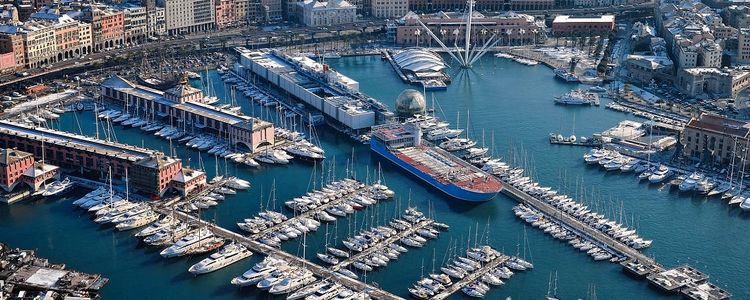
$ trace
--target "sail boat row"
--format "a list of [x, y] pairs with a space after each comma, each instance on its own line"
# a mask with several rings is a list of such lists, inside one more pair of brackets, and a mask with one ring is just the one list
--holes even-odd
[[[284, 107], [279, 105], [280, 101], [273, 96], [254, 85], [248, 82], [240, 82], [230, 86], [230, 96], [231, 102], [230, 106], [236, 105], [236, 95], [235, 90], [242, 92], [249, 100], [254, 101], [265, 107], [276, 106], [276, 113], [277, 119], [275, 123], [280, 126], [275, 129], [277, 137], [285, 139], [289, 141], [288, 145], [275, 151], [282, 150], [298, 158], [308, 160], [320, 160], [325, 158], [325, 151], [317, 144], [305, 139], [305, 134], [294, 130], [286, 129], [286, 123], [287, 117], [291, 117], [296, 121], [296, 113], [292, 112], [284, 113]], [[228, 83], [233, 84], [237, 81], [243, 81], [237, 78], [232, 74], [227, 74], [222, 76]], [[315, 132], [312, 122], [308, 122], [308, 130], [314, 142], [318, 140], [314, 138]], [[271, 120], [267, 113], [264, 119]], [[273, 156], [269, 160], [273, 161]], [[291, 128], [294, 129], [294, 123]], [[312, 119], [312, 116], [307, 117]]]
[[232, 284], [239, 287], [255, 286], [257, 288], [265, 290], [274, 295], [282, 295], [287, 294], [286, 299], [291, 300], [303, 299], [310, 300], [363, 300], [370, 299], [370, 296], [364, 292], [360, 292], [354, 291], [332, 281], [316, 278], [312, 272], [303, 264], [298, 266], [288, 262], [282, 258], [274, 256], [267, 256], [260, 262], [256, 264], [249, 270], [231, 280]]
[[[384, 199], [392, 196], [394, 193], [381, 184], [367, 186], [362, 183], [352, 179], [339, 180], [328, 184], [320, 190], [315, 190], [304, 196], [285, 202], [287, 207], [299, 213], [315, 210], [317, 211], [309, 217], [298, 217], [290, 219], [283, 214], [272, 210], [263, 210], [254, 217], [245, 219], [237, 224], [241, 230], [254, 234], [264, 233], [259, 239], [259, 241], [270, 246], [277, 247], [283, 241], [294, 239], [308, 232], [317, 230], [321, 221], [326, 222], [335, 221], [337, 217], [344, 217], [354, 212], [355, 208], [360, 209], [367, 205], [375, 204], [377, 199]], [[271, 207], [275, 207], [275, 187], [271, 197]], [[325, 205], [325, 210], [321, 208]]]
[[[437, 239], [440, 230], [447, 230], [447, 226], [429, 219], [421, 212], [414, 208], [410, 207], [400, 217], [390, 220], [388, 225], [373, 226], [354, 235], [342, 241], [345, 249], [325, 246], [325, 251], [317, 254], [319, 259], [328, 264], [339, 265], [339, 259], [345, 259], [360, 253], [367, 251], [368, 254], [351, 263], [353, 267], [361, 271], [368, 272], [380, 267], [385, 267], [392, 260], [396, 260], [403, 253], [407, 252], [407, 247], [422, 248], [428, 239]], [[418, 224], [428, 220], [428, 225], [416, 228]]]
[[604, 247], [569, 229], [559, 222], [554, 219], [546, 217], [544, 214], [535, 209], [521, 205], [514, 207], [514, 211], [517, 216], [533, 226], [541, 229], [545, 232], [557, 239], [567, 242], [575, 248], [587, 253], [596, 261], [609, 260], [612, 262], [619, 262], [627, 259], [627, 257], [619, 255], [608, 247]]
[[129, 201], [127, 173], [125, 182], [126, 186], [124, 199], [114, 192], [112, 186], [111, 169], [109, 175], [109, 190], [103, 187], [98, 188], [88, 193], [81, 198], [72, 202], [75, 205], [94, 214], [94, 222], [101, 224], [113, 224], [116, 229], [120, 231], [130, 230], [148, 225], [160, 219], [160, 214], [153, 211], [151, 207], [146, 203], [138, 203]]
[[[468, 297], [483, 298], [489, 291], [491, 286], [500, 286], [504, 284], [504, 280], [510, 279], [514, 274], [513, 270], [521, 271], [533, 268], [532, 264], [518, 257], [507, 257], [500, 252], [487, 245], [483, 245], [467, 249], [465, 256], [455, 255], [448, 264], [439, 268], [442, 273], [431, 272], [428, 277], [423, 277], [408, 289], [411, 295], [418, 299], [429, 299], [465, 278], [470, 276], [475, 279], [465, 284], [460, 290]], [[504, 259], [504, 262], [494, 267], [486, 266], [498, 259]]]

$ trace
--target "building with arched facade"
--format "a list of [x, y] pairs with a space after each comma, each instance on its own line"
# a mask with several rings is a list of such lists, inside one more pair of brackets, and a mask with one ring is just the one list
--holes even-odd
[[117, 76], [113, 76], [103, 82], [101, 86], [101, 94], [104, 99], [112, 102], [117, 106], [122, 107], [127, 106], [130, 114], [145, 115], [165, 119], [164, 123], [190, 131], [211, 133], [221, 137], [229, 144], [251, 152], [257, 151], [265, 146], [275, 144], [275, 129], [272, 123], [219, 108], [206, 103], [207, 101], [201, 90], [191, 87], [185, 78], [175, 87], [165, 91], [161, 91], [136, 84]]

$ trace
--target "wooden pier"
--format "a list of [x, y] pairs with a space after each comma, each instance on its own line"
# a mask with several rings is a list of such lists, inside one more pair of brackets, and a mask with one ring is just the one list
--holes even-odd
[[407, 230], [401, 231], [394, 235], [375, 244], [343, 261], [338, 264], [331, 267], [330, 270], [336, 271], [340, 269], [345, 268], [349, 265], [357, 261], [361, 258], [365, 257], [378, 250], [382, 249], [382, 246], [386, 246], [399, 240], [404, 237], [408, 236], [415, 233], [419, 230], [433, 223], [435, 221], [431, 219], [427, 219], [422, 221], [415, 224]]
[[[176, 212], [175, 216], [183, 221], [207, 226], [215, 235], [226, 239], [230, 239], [242, 244], [252, 251], [266, 255], [272, 255], [275, 257], [286, 260], [290, 264], [303, 265], [317, 276], [340, 284], [354, 291], [359, 291], [364, 292], [374, 299], [396, 299], [403, 300], [403, 298], [399, 297], [384, 290], [334, 272], [333, 270], [320, 266], [305, 259], [261, 243], [255, 240], [208, 222], [202, 220], [194, 216], [180, 212]], [[154, 210], [162, 214], [169, 214], [170, 211], [161, 207], [155, 207]]]
[[499, 255], [498, 257], [488, 263], [483, 265], [480, 269], [473, 272], [465, 277], [459, 281], [447, 287], [446, 289], [432, 297], [430, 299], [436, 300], [440, 300], [445, 299], [455, 293], [459, 291], [464, 287], [470, 283], [480, 278], [487, 273], [496, 268], [507, 261], [511, 257], [504, 255]]

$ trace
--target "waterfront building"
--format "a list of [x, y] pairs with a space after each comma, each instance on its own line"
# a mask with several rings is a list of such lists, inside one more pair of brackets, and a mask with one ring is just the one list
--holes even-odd
[[215, 0], [216, 4], [216, 28], [219, 29], [229, 27], [241, 26], [247, 24], [248, 20], [248, 0]]
[[[538, 10], [549, 10], [555, 7], [555, 0], [476, 0], [474, 10], [477, 11], [515, 11]], [[466, 7], [466, 1], [460, 0], [409, 0], [409, 10], [422, 13], [431, 13], [445, 11], [463, 11]]]
[[65, 14], [61, 14], [59, 9], [44, 8], [30, 16], [30, 20], [45, 22], [51, 23], [54, 28], [57, 53], [57, 61], [79, 57], [90, 52], [91, 39], [90, 24], [80, 22]]
[[282, 6], [283, 2], [279, 0], [260, 0], [255, 11], [257, 12], [255, 19], [261, 22], [278, 22], [282, 20], [284, 11]]
[[148, 10], [147, 18], [148, 24], [148, 31], [149, 37], [161, 36], [166, 34], [166, 30], [165, 9], [162, 7], [154, 7], [154, 10]]
[[20, 26], [8, 25], [0, 26], [0, 33], [7, 35], [18, 35], [23, 44], [24, 54], [24, 60], [23, 65], [27, 68], [36, 68], [44, 66], [57, 61], [57, 47], [54, 27], [49, 23], [45, 21], [29, 21]]
[[709, 113], [702, 113], [699, 117], [691, 119], [687, 124], [681, 135], [681, 143], [683, 146], [682, 155], [686, 158], [697, 161], [709, 163], [714, 163], [727, 166], [734, 162], [739, 168], [743, 159], [744, 153], [748, 146], [748, 140], [750, 132], [750, 125], [746, 122], [727, 118], [717, 115]]
[[128, 106], [129, 113], [159, 118], [167, 118], [166, 122], [186, 131], [204, 131], [214, 133], [218, 136], [225, 138], [230, 145], [245, 149], [251, 153], [265, 149], [266, 146], [275, 145], [275, 127], [271, 123], [218, 108], [204, 103], [206, 98], [200, 90], [189, 86], [185, 78], [175, 87], [166, 91], [161, 91], [132, 83], [118, 76], [113, 76], [101, 83], [101, 94], [104, 100], [110, 101], [119, 107]]
[[604, 36], [608, 36], [615, 28], [615, 15], [605, 15], [597, 17], [589, 17], [585, 18], [581, 17], [573, 17], [564, 15], [555, 17], [552, 23], [552, 33], [556, 36], [593, 36], [597, 35]]
[[75, 57], [80, 55], [79, 40], [78, 42], [79, 30], [78, 21], [73, 20], [72, 18], [66, 15], [61, 15], [53, 13], [33, 13], [30, 18], [34, 20], [44, 21], [45, 20], [51, 22], [54, 27], [54, 31], [58, 61]]
[[148, 16], [146, 8], [145, 6], [127, 5], [122, 8], [124, 19], [124, 41], [126, 45], [133, 45], [142, 43], [146, 41], [148, 34], [147, 22]]
[[26, 152], [32, 153], [36, 159], [41, 159], [44, 155], [44, 161], [93, 179], [105, 178], [110, 169], [114, 178], [125, 179], [127, 169], [131, 189], [138, 192], [155, 197], [163, 196], [172, 186], [172, 180], [183, 171], [181, 160], [167, 156], [160, 152], [119, 143], [106, 141], [70, 133], [38, 127], [32, 127], [7, 121], [0, 121], [0, 144]]
[[80, 20], [91, 24], [92, 34], [92, 47], [94, 52], [99, 52], [123, 46], [124, 42], [124, 15], [123, 11], [116, 11], [108, 7], [100, 7], [92, 5], [86, 7], [81, 11]]
[[0, 187], [9, 192], [15, 188], [17, 184], [21, 183], [22, 176], [26, 170], [34, 166], [34, 158], [32, 154], [14, 149], [2, 148], [4, 149], [0, 149]]
[[325, 2], [314, 0], [304, 0], [306, 1], [298, 3], [301, 23], [311, 27], [324, 26], [328, 26], [355, 23], [357, 16], [356, 7], [345, 0], [332, 0]]
[[171, 187], [181, 196], [187, 196], [191, 192], [197, 188], [201, 186], [206, 184], [207, 177], [205, 172], [198, 171], [187, 167], [183, 167], [181, 171], [174, 177], [170, 183]]
[[254, 51], [243, 48], [237, 48], [240, 57], [234, 71], [246, 80], [266, 84], [287, 94], [294, 100], [323, 113], [328, 123], [338, 128], [348, 131], [354, 131], [367, 130], [378, 122], [391, 118], [392, 114], [382, 104], [360, 93], [358, 82], [331, 69], [326, 65], [321, 64], [305, 56], [294, 56], [285, 54], [275, 50], [262, 49]]
[[[397, 27], [395, 37], [396, 44], [404, 46], [414, 46], [431, 44], [433, 40], [419, 23], [419, 20], [447, 45], [462, 44], [465, 37], [465, 14], [456, 12], [446, 13], [441, 12], [429, 15], [421, 15], [410, 12], [395, 23]], [[472, 36], [489, 38], [495, 32], [501, 40], [498, 45], [503, 45], [523, 43], [532, 43], [543, 40], [544, 25], [543, 21], [538, 21], [530, 15], [507, 12], [494, 16], [488, 17], [474, 10], [473, 23], [478, 25], [472, 28]]]
[[[5, 54], [12, 53], [14, 59], [15, 69], [22, 69], [25, 65], [25, 49], [23, 40], [23, 36], [12, 33], [8, 33], [3, 31], [4, 26], [0, 26], [0, 52]], [[5, 27], [7, 30], [13, 27]]]
[[372, 16], [376, 18], [387, 19], [394, 19], [402, 17], [409, 12], [409, 0], [371, 0], [371, 4]]
[[78, 22], [79, 41], [80, 53], [82, 55], [86, 55], [92, 53], [93, 43], [92, 28], [91, 24], [82, 22]]
[[171, 35], [175, 35], [206, 31], [214, 28], [215, 22], [216, 5], [214, 0], [165, 0], [165, 12], [166, 30]]
[[734, 70], [730, 69], [704, 68], [691, 68], [679, 70], [676, 77], [675, 85], [684, 93], [692, 97], [704, 97], [708, 95], [720, 98], [735, 98], [743, 90], [750, 87], [750, 71], [738, 69]]

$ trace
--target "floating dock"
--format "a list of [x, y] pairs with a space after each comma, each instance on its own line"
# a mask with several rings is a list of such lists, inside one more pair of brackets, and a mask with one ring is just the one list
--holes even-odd
[[[285, 260], [291, 264], [301, 265], [302, 264], [320, 278], [325, 278], [330, 281], [338, 283], [353, 290], [368, 293], [373, 299], [394, 300], [402, 300], [404, 299], [382, 289], [345, 276], [335, 272], [334, 270], [320, 266], [304, 258], [298, 257], [273, 247], [261, 243], [253, 239], [223, 228], [202, 220], [191, 215], [176, 211], [175, 216], [183, 221], [207, 226], [215, 235], [226, 239], [230, 239], [242, 244], [256, 253], [261, 253], [265, 255], [272, 255]], [[155, 211], [164, 214], [170, 214], [169, 210], [157, 207]]]
[[546, 203], [518, 189], [511, 184], [503, 181], [504, 185], [503, 193], [526, 205], [534, 208], [543, 213], [546, 217], [556, 220], [561, 224], [565, 224], [569, 229], [582, 236], [586, 237], [595, 242], [631, 259], [634, 259], [647, 265], [653, 265], [657, 263], [654, 260], [638, 251], [598, 230], [593, 228], [577, 219]]
[[549, 140], [550, 144], [565, 145], [575, 146], [592, 147], [601, 147], [603, 144], [601, 138], [577, 137], [573, 135], [569, 137], [563, 136], [562, 134], [550, 133], [549, 136]]
[[370, 246], [362, 251], [341, 262], [338, 264], [331, 267], [331, 270], [336, 271], [340, 269], [345, 268], [351, 264], [363, 258], [368, 256], [372, 253], [383, 248], [380, 246], [386, 245], [386, 246], [399, 240], [404, 237], [408, 236], [415, 233], [419, 230], [433, 223], [435, 220], [428, 219], [412, 225], [412, 227], [404, 231], [400, 231], [396, 234], [390, 237]]
[[430, 298], [434, 300], [440, 300], [445, 299], [457, 292], [470, 283], [480, 278], [488, 272], [501, 265], [510, 259], [510, 257], [506, 255], [499, 255], [498, 257], [488, 263], [483, 265], [480, 269], [473, 272], [465, 277], [459, 281], [449, 286], [443, 291]]
[[693, 299], [727, 299], [731, 297], [729, 293], [721, 288], [707, 283], [708, 276], [701, 272], [687, 265], [666, 271], [658, 262], [637, 250], [606, 234], [576, 219], [555, 207], [520, 190], [514, 186], [504, 181], [504, 187], [503, 192], [507, 195], [526, 205], [534, 208], [544, 214], [546, 218], [555, 220], [569, 230], [596, 243], [598, 246], [628, 258], [628, 261], [621, 263], [624, 271], [639, 278], [646, 277], [648, 281], [666, 292], [681, 292], [687, 297]]

